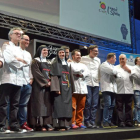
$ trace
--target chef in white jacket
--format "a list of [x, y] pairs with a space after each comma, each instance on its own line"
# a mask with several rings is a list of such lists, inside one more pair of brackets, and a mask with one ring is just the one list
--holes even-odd
[[103, 118], [103, 128], [113, 128], [118, 127], [114, 125], [111, 121], [114, 107], [115, 107], [115, 100], [117, 91], [116, 78], [114, 77], [118, 76], [117, 73], [116, 69], [115, 71], [115, 66], [112, 64], [115, 64], [116, 60], [116, 56], [115, 53], [109, 53], [107, 56], [107, 60], [100, 65], [100, 78], [101, 90], [104, 101]]
[[[126, 126], [130, 127], [134, 126], [132, 124], [132, 106], [133, 94], [134, 94], [133, 90], [133, 86], [131, 76], [131, 72], [132, 66], [127, 65], [126, 62], [127, 62], [126, 55], [122, 54], [119, 57], [119, 62], [120, 64], [116, 66], [116, 69], [119, 74], [122, 77], [120, 78], [116, 78], [117, 88], [116, 100], [116, 104], [118, 116], [118, 122], [120, 127], [124, 127]], [[124, 111], [122, 110], [125, 109]], [[125, 114], [125, 119], [124, 117]]]
[[30, 66], [24, 67], [23, 68], [23, 85], [21, 89], [20, 99], [19, 104], [19, 108], [18, 113], [19, 123], [22, 129], [26, 129], [29, 133], [30, 132], [34, 130], [28, 126], [27, 121], [27, 105], [29, 101], [31, 95], [32, 89], [31, 84], [32, 86], [33, 78], [31, 70], [31, 66], [32, 60], [31, 54], [27, 51], [26, 52], [26, 48], [28, 48], [30, 40], [29, 36], [27, 35], [23, 35], [20, 41], [20, 45], [19, 50], [23, 55], [23, 60], [20, 61], [24, 61]]
[[72, 96], [72, 106], [73, 110], [72, 123], [72, 129], [81, 128], [85, 129], [87, 127], [82, 124], [83, 118], [83, 111], [85, 107], [86, 95], [87, 93], [88, 95], [87, 87], [86, 78], [88, 78], [89, 74], [88, 68], [84, 64], [80, 63], [81, 59], [81, 54], [80, 50], [76, 50], [78, 49], [72, 51], [72, 56], [73, 62], [71, 62], [71, 66], [73, 71], [74, 79], [75, 91]]
[[131, 73], [132, 79], [133, 77], [133, 82], [134, 96], [134, 113], [133, 120], [135, 125], [140, 127], [140, 57], [136, 57], [135, 62], [135, 66], [134, 66], [132, 71]]
[[84, 124], [89, 128], [95, 128], [97, 127], [95, 122], [96, 118], [96, 114], [97, 110], [99, 95], [99, 67], [101, 63], [99, 58], [97, 57], [99, 52], [98, 50], [98, 46], [96, 45], [90, 45], [88, 48], [88, 52], [89, 54], [85, 56], [82, 56], [81, 61], [81, 63], [85, 64], [87, 67], [90, 73], [90, 77], [87, 79], [87, 83], [88, 93], [86, 97], [86, 102], [84, 112]]
[[24, 131], [20, 129], [18, 125], [17, 116], [19, 101], [20, 98], [21, 86], [23, 86], [23, 67], [28, 65], [26, 63], [26, 62], [18, 60], [19, 58], [22, 59], [23, 57], [22, 53], [19, 51], [18, 46], [19, 48], [18, 44], [21, 38], [23, 32], [20, 28], [16, 27], [10, 30], [8, 35], [10, 40], [8, 43], [4, 43], [2, 47], [2, 52], [4, 59], [5, 63], [4, 64], [2, 77], [1, 84], [2, 88], [2, 92], [0, 100], [0, 132], [5, 133], [6, 133], [5, 125], [7, 114], [7, 109], [9, 100], [10, 102], [10, 111], [9, 115], [10, 119], [10, 131], [14, 132], [18, 132], [20, 133], [24, 132]]

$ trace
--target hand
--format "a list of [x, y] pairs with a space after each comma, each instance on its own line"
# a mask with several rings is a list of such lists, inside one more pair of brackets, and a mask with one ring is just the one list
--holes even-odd
[[131, 73], [131, 71], [125, 64], [122, 68], [129, 73]]
[[72, 62], [72, 60], [70, 59], [68, 59], [67, 62]]
[[30, 85], [32, 85], [33, 81], [33, 79], [30, 79]]
[[61, 92], [60, 91], [56, 91], [56, 94], [61, 94]]
[[20, 58], [18, 58], [16, 57], [17, 60], [25, 64], [27, 64], [27, 62]]
[[1, 60], [0, 62], [0, 68], [4, 67], [3, 66], [3, 62]]
[[46, 87], [50, 87], [51, 83], [52, 82], [48, 82], [48, 85], [47, 83]]
[[4, 42], [4, 44], [9, 45], [10, 45], [9, 42]]

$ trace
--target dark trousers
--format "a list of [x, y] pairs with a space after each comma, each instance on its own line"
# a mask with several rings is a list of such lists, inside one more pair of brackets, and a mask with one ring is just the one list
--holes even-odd
[[127, 122], [125, 123], [129, 122], [132, 122], [132, 106], [133, 94], [117, 94], [116, 97], [116, 104], [118, 116], [118, 123], [123, 122]]
[[3, 84], [1, 85], [2, 87], [2, 91], [0, 99], [0, 127], [4, 127], [5, 125], [6, 120], [7, 116], [7, 112], [8, 102], [10, 102], [10, 115], [9, 113], [10, 121], [10, 128], [13, 128], [18, 127], [17, 113], [18, 111], [19, 103], [21, 88], [21, 86], [18, 86], [10, 84]]
[[1, 98], [2, 90], [2, 86], [0, 84], [0, 96]]

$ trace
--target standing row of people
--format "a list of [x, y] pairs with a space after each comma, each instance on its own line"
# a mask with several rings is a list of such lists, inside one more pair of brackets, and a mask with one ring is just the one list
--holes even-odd
[[[114, 66], [116, 59], [115, 53], [109, 53], [106, 61], [101, 64], [100, 59], [97, 57], [98, 53], [98, 46], [92, 44], [88, 49], [90, 53], [86, 56], [81, 57], [81, 53], [80, 50], [73, 50], [71, 54], [72, 60], [69, 57], [69, 48], [62, 47], [57, 50], [56, 57], [51, 61], [47, 59], [49, 48], [45, 45], [41, 45], [38, 49], [32, 61], [30, 53], [25, 50], [28, 46], [30, 40], [28, 35], [22, 35], [23, 31], [19, 28], [12, 28], [9, 33], [9, 37], [10, 41], [5, 43], [2, 47], [0, 53], [0, 83], [1, 81], [0, 90], [0, 131], [4, 133], [18, 132], [21, 133], [28, 131], [38, 130], [42, 131], [58, 129], [63, 129], [92, 128], [96, 128], [96, 116], [99, 98], [99, 83], [100, 83], [102, 95], [104, 100], [103, 119], [103, 128], [113, 128], [118, 127], [112, 123], [112, 115], [116, 102], [116, 106], [118, 117], [118, 125], [122, 127], [127, 126], [132, 126], [132, 101], [134, 95], [135, 107], [135, 111], [134, 122], [135, 120], [139, 126], [140, 122], [140, 109], [139, 105], [140, 87], [139, 81], [140, 63], [140, 58], [136, 58], [135, 62], [136, 66], [134, 67], [126, 65], [126, 57], [123, 53], [119, 57], [120, 65]], [[9, 118], [9, 130], [5, 129], [7, 115]], [[8, 115], [7, 112], [8, 104], [10, 104]], [[28, 110], [28, 125], [27, 122], [27, 108]], [[28, 101], [30, 106], [27, 107]], [[20, 127], [17, 125], [19, 121]], [[133, 86], [135, 90], [133, 93]], [[84, 119], [84, 125], [83, 122], [83, 117]]]
[[[38, 130], [46, 131], [46, 129], [53, 130], [53, 127], [57, 129], [63, 128], [68, 129], [70, 128], [72, 113], [72, 93], [74, 89], [72, 78], [71, 68], [67, 64], [65, 56], [65, 52], [63, 48], [59, 49], [56, 57], [52, 63], [45, 58], [48, 56], [48, 50], [47, 46], [43, 45], [39, 47], [34, 57], [33, 62], [31, 59], [31, 55], [25, 49], [29, 44], [29, 37], [26, 35], [22, 35], [23, 31], [19, 28], [12, 28], [9, 33], [9, 37], [10, 41], [9, 42], [5, 42], [1, 49], [1, 57], [2, 61], [0, 61], [1, 67], [2, 67], [1, 72], [1, 83], [0, 110], [0, 131], [4, 133], [18, 132], [21, 133], [28, 131], [32, 131], [34, 130], [27, 125], [27, 104], [30, 98], [30, 104], [28, 108], [29, 113], [28, 114], [28, 124], [34, 128]], [[8, 120], [9, 126], [7, 131], [6, 127], [6, 119], [9, 115], [9, 122]], [[9, 108], [9, 112], [7, 113], [8, 104], [10, 104]], [[32, 94], [31, 96], [31, 84], [32, 86]], [[50, 96], [50, 92], [53, 94]], [[18, 119], [20, 125], [18, 125]], [[51, 124], [53, 124], [52, 128]]]

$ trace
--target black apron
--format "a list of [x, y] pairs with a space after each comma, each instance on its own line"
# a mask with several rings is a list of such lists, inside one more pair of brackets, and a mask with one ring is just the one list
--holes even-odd
[[[42, 89], [44, 94], [44, 104], [47, 109], [47, 114], [45, 115], [50, 116], [52, 115], [52, 104], [50, 92], [50, 87], [46, 87]], [[46, 78], [49, 83], [50, 80], [50, 64], [49, 64], [46, 62], [41, 62], [40, 65], [40, 70], [45, 78]]]
[[61, 94], [58, 94], [54, 93], [54, 107], [53, 118], [71, 118], [72, 116], [72, 99], [71, 86], [69, 69], [67, 65], [62, 65], [62, 75], [59, 79], [60, 85], [60, 90]]

